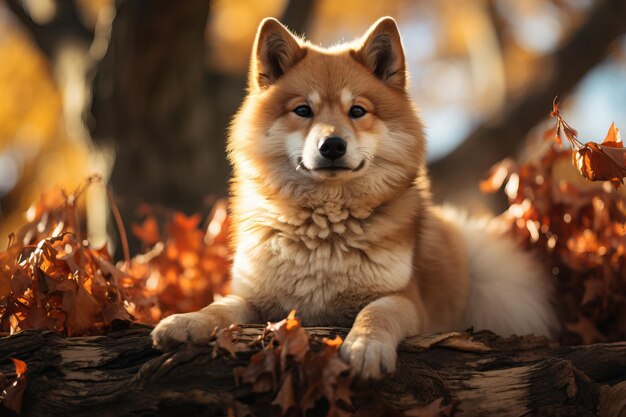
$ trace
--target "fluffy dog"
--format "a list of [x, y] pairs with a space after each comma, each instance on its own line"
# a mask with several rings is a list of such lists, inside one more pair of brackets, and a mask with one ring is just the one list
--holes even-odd
[[377, 378], [395, 369], [397, 344], [405, 337], [422, 333], [484, 327], [503, 334], [549, 334], [555, 323], [546, 279], [538, 263], [506, 237], [497, 234], [487, 223], [469, 221], [432, 205], [425, 163], [425, 139], [421, 122], [407, 91], [407, 72], [401, 39], [394, 19], [386, 17], [376, 22], [361, 39], [325, 50], [293, 35], [275, 19], [267, 18], [260, 24], [253, 49], [249, 77], [249, 93], [232, 124], [227, 151], [234, 170], [230, 205], [235, 253], [232, 271], [232, 294], [195, 313], [173, 315], [163, 320], [151, 333], [156, 347], [167, 350], [185, 341], [205, 341], [213, 329], [234, 323], [279, 321], [295, 308], [304, 325], [328, 325], [352, 327], [341, 349], [341, 355], [362, 378]]

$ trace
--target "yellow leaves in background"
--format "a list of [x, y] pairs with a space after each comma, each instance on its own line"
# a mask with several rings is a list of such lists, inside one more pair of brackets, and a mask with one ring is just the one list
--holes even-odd
[[41, 191], [55, 184], [72, 190], [86, 174], [89, 153], [85, 144], [67, 138], [62, 123], [62, 101], [52, 79], [51, 69], [47, 61], [23, 32], [15, 25], [4, 25], [0, 34], [0, 56], [2, 60], [0, 67], [0, 157], [4, 161], [0, 176], [0, 248], [6, 245], [8, 233], [23, 221], [22, 214]]
[[7, 32], [0, 39], [0, 54], [2, 61], [0, 68], [0, 150], [12, 145], [34, 149], [40, 148], [52, 137], [56, 135], [59, 127], [59, 116], [62, 106], [59, 94], [56, 90], [50, 76], [50, 70], [45, 58], [40, 55], [30, 41], [22, 34], [14, 30], [4, 30]]
[[247, 0], [219, 0], [211, 3], [210, 19], [207, 28], [207, 40], [211, 52], [208, 59], [208, 65], [217, 70], [225, 72], [244, 72], [249, 60], [250, 46], [253, 42], [257, 27], [260, 21], [267, 16], [279, 17], [286, 5], [286, 0], [271, 0], [251, 2]]

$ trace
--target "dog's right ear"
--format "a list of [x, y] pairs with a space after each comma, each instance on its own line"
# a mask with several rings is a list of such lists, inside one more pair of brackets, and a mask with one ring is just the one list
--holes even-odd
[[253, 48], [249, 78], [250, 87], [253, 89], [261, 89], [270, 86], [300, 60], [306, 53], [299, 39], [295, 36], [277, 20], [273, 18], [265, 18], [260, 24], [257, 33]]

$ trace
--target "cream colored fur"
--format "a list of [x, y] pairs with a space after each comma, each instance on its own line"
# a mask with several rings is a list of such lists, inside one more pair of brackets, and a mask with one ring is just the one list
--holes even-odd
[[[457, 330], [467, 327], [488, 328], [504, 334], [532, 332], [547, 335], [554, 322], [545, 277], [536, 261], [505, 238], [478, 223], [465, 221], [432, 205], [426, 168], [423, 127], [407, 93], [403, 50], [395, 22], [386, 17], [374, 25], [362, 39], [326, 51], [295, 37], [273, 19], [264, 20], [259, 29], [251, 62], [250, 91], [232, 125], [228, 149], [234, 172], [230, 205], [235, 253], [232, 275], [232, 295], [214, 303], [199, 312], [169, 316], [151, 333], [156, 347], [167, 350], [185, 341], [206, 341], [213, 329], [234, 323], [277, 321], [295, 308], [304, 325], [327, 325], [351, 327], [340, 354], [362, 378], [377, 378], [395, 369], [397, 343], [408, 336], [426, 332]], [[339, 135], [347, 144], [343, 171], [328, 171], [318, 149], [321, 139]], [[312, 108], [310, 116], [299, 116], [292, 111], [303, 104]], [[364, 117], [349, 117], [353, 105], [366, 109]]]
[[502, 234], [496, 220], [480, 219], [470, 219], [452, 210], [446, 210], [445, 215], [458, 224], [468, 249], [470, 276], [470, 288], [467, 308], [463, 327], [473, 327], [477, 330], [488, 329], [502, 335], [527, 334], [550, 335], [556, 331], [558, 324], [550, 304], [551, 290], [546, 272], [530, 253], [520, 250], [517, 244], [509, 237]]

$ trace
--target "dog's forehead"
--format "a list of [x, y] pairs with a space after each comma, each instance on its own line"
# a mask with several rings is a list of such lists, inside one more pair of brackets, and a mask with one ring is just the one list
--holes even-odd
[[309, 52], [303, 61], [299, 71], [297, 66], [294, 72], [299, 81], [295, 83], [311, 104], [316, 105], [327, 101], [347, 103], [351, 102], [358, 92], [363, 89], [365, 78], [369, 75], [363, 67], [351, 57], [348, 51], [334, 52], [316, 50]]
[[353, 90], [349, 88], [344, 86], [338, 90], [334, 89], [330, 91], [323, 91], [321, 92], [313, 86], [311, 90], [307, 95], [307, 100], [312, 106], [317, 107], [323, 106], [324, 102], [331, 101], [338, 101], [344, 106], [350, 105], [354, 99], [354, 94]]

